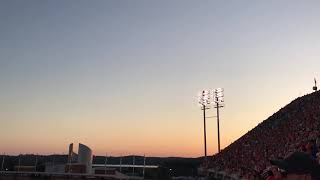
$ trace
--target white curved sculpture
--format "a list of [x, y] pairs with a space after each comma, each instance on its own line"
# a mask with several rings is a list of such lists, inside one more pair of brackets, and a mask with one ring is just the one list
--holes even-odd
[[85, 173], [91, 173], [92, 167], [92, 150], [88, 147], [87, 146], [80, 143], [79, 142], [78, 157], [78, 163], [80, 163], [86, 165], [86, 170], [87, 172]]

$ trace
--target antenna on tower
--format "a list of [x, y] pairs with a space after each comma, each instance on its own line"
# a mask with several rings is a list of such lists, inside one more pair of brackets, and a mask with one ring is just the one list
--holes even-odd
[[317, 84], [315, 77], [314, 80], [315, 85], [313, 86], [313, 90], [316, 91], [317, 91], [317, 86], [316, 82]]

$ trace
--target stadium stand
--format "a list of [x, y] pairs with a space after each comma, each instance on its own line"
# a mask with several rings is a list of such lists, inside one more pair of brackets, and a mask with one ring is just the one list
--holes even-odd
[[269, 159], [280, 158], [292, 152], [299, 151], [303, 151], [308, 153], [320, 163], [320, 156], [319, 152], [320, 142], [320, 91], [316, 91], [316, 92], [297, 98], [264, 121], [230, 145], [217, 154], [213, 156], [207, 166], [213, 172], [221, 172], [244, 179], [258, 179], [258, 174], [262, 172], [266, 167], [270, 166]]

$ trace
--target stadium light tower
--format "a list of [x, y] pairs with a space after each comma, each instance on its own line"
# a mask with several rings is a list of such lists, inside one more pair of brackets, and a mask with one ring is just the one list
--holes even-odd
[[199, 93], [198, 98], [198, 102], [201, 107], [201, 110], [203, 110], [204, 126], [204, 148], [205, 158], [205, 162], [207, 162], [207, 153], [206, 136], [206, 116], [205, 112], [207, 108], [208, 109], [211, 107], [209, 107], [212, 102], [212, 91], [208, 90], [203, 90], [203, 91]]
[[213, 94], [214, 108], [218, 109], [217, 110], [217, 122], [218, 138], [218, 151], [220, 154], [220, 136], [219, 119], [219, 108], [224, 107], [224, 89], [222, 88], [218, 88], [213, 90]]

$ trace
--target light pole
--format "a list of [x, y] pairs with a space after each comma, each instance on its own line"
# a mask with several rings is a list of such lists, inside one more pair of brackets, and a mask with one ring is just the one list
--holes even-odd
[[5, 157], [5, 153], [3, 153], [3, 156], [1, 166], [1, 171], [3, 171], [4, 163]]
[[20, 172], [20, 167], [21, 163], [20, 154], [19, 155], [19, 159], [18, 162], [19, 160], [18, 167], [18, 172]]
[[313, 90], [316, 91], [317, 91], [317, 83], [315, 77], [314, 80], [315, 85], [313, 86]]
[[220, 154], [220, 136], [219, 119], [219, 108], [224, 107], [224, 89], [222, 88], [218, 88], [213, 90], [213, 94], [214, 108], [218, 109], [217, 110], [217, 122], [218, 138], [218, 151]]
[[37, 172], [37, 168], [38, 158], [36, 154], [35, 161], [35, 167], [34, 171]]
[[146, 161], [146, 157], [144, 153], [144, 158], [143, 171], [143, 179], [145, 179], [145, 171]]
[[53, 154], [52, 167], [52, 168], [54, 172], [54, 168], [55, 164], [54, 165], [55, 161], [55, 155]]
[[210, 108], [209, 106], [212, 102], [212, 94], [210, 90], [203, 90], [203, 91], [199, 93], [198, 99], [199, 105], [200, 105], [202, 110], [203, 110], [204, 126], [204, 148], [205, 158], [205, 162], [207, 162], [207, 153], [206, 136], [206, 116], [205, 111]]
[[120, 157], [120, 172], [122, 172], [122, 154]]
[[135, 167], [135, 156], [133, 156], [133, 165], [132, 176], [134, 176], [135, 170], [134, 165]]
[[104, 170], [105, 168], [105, 173], [103, 174], [106, 174], [107, 170], [107, 154], [106, 152], [105, 161], [105, 166]]

